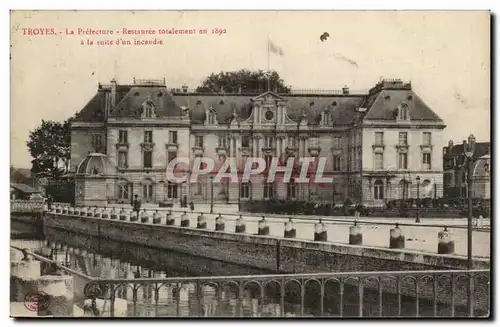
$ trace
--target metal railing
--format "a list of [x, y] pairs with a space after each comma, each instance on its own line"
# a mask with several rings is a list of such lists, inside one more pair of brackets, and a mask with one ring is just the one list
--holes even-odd
[[11, 246], [11, 248], [22, 251], [26, 258], [30, 256], [75, 277], [83, 278], [83, 296], [90, 300], [93, 316], [104, 315], [104, 310], [98, 311], [96, 302], [109, 303], [105, 314], [114, 317], [117, 310], [123, 315], [135, 317], [148, 313], [152, 316], [191, 316], [198, 317], [215, 316], [257, 317], [272, 316], [284, 317], [299, 316], [362, 317], [366, 316], [393, 317], [488, 317], [490, 310], [490, 270], [473, 270], [382, 271], [366, 272], [350, 272], [229, 276], [183, 277], [174, 278], [164, 277], [150, 278], [164, 273], [126, 264], [125, 272], [128, 277], [132, 271], [136, 278], [94, 278], [22, 248]]
[[[100, 298], [110, 301], [110, 308], [114, 307], [117, 299], [127, 299], [133, 303], [131, 315], [136, 316], [149, 307], [154, 310], [154, 316], [162, 316], [162, 306], [176, 306], [174, 314], [179, 315], [183, 303], [180, 299], [181, 290], [188, 290], [189, 316], [220, 316], [229, 313], [238, 317], [248, 316], [251, 309], [248, 303], [257, 302], [257, 306], [250, 315], [262, 317], [270, 306], [280, 310], [272, 316], [333, 316], [344, 317], [383, 316], [446, 317], [466, 316], [473, 317], [489, 315], [489, 270], [462, 270], [436, 271], [427, 271], [339, 272], [331, 273], [206, 277], [113, 279], [94, 279], [86, 286], [87, 294], [90, 298]], [[232, 302], [234, 310], [224, 310], [224, 302]], [[208, 306], [215, 303], [215, 309], [209, 310]], [[115, 312], [111, 309], [111, 317]], [[136, 276], [140, 276], [139, 269]]]

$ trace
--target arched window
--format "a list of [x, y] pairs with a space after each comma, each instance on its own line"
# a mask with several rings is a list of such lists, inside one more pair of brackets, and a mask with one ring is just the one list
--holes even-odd
[[408, 199], [409, 197], [409, 181], [405, 180], [401, 180], [399, 184], [400, 194], [400, 198], [403, 199]]
[[274, 183], [265, 183], [264, 186], [264, 199], [273, 199], [274, 197]]
[[374, 184], [374, 199], [377, 200], [383, 200], [384, 198], [384, 185], [382, 181], [380, 180], [376, 180]]
[[143, 202], [154, 202], [154, 185], [152, 181], [150, 180], [146, 180], [142, 182], [142, 190], [143, 196], [142, 194], [143, 200]]
[[419, 196], [422, 198], [431, 198], [433, 193], [432, 184], [430, 180], [427, 179], [423, 181], [420, 186], [420, 192]]
[[291, 179], [287, 185], [287, 199], [295, 199], [296, 197], [296, 184], [294, 180], [295, 179]]
[[248, 199], [250, 198], [251, 184], [250, 182], [245, 182], [247, 183], [241, 183], [240, 186], [240, 198], [244, 199]]

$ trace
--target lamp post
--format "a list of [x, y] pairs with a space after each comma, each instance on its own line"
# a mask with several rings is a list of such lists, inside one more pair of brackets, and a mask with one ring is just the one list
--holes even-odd
[[416, 177], [417, 187], [417, 204], [416, 219], [415, 223], [420, 223], [420, 176], [418, 176]]
[[211, 196], [210, 209], [210, 213], [213, 213], [213, 204], [214, 198], [213, 194], [214, 190], [213, 183], [214, 176], [213, 175], [210, 177], [211, 181]]
[[464, 141], [464, 153], [466, 158], [467, 170], [467, 176], [468, 198], [468, 207], [467, 242], [468, 268], [472, 269], [473, 264], [472, 259], [472, 220], [473, 216], [472, 193], [472, 173], [473, 157], [475, 145], [475, 137], [471, 134], [468, 138], [468, 142]]

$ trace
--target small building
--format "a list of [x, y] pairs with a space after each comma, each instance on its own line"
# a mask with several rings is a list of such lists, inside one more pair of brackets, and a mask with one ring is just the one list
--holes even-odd
[[105, 154], [99, 153], [89, 153], [86, 158], [82, 160], [77, 169], [75, 176], [75, 185], [76, 189], [75, 194], [75, 205], [80, 206], [104, 206], [108, 204], [108, 199], [114, 197], [114, 180], [116, 177], [116, 169]]
[[10, 183], [10, 187], [11, 199], [14, 200], [27, 200], [31, 199], [35, 197], [40, 199], [43, 198], [41, 193], [42, 192], [28, 185], [19, 183]]
[[[443, 163], [444, 177], [443, 175], [444, 196], [455, 198], [467, 198], [468, 191], [467, 180], [467, 169], [466, 160], [464, 152], [464, 144], [459, 144], [455, 145], [451, 139], [447, 146], [443, 148]], [[473, 157], [474, 162], [472, 178], [473, 184], [473, 198], [490, 199], [491, 166], [490, 149], [490, 142], [477, 142], [475, 146]]]

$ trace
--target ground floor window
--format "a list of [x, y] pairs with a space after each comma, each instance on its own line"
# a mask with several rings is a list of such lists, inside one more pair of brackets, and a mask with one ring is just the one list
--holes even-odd
[[177, 199], [178, 197], [178, 185], [174, 183], [170, 182], [168, 182], [167, 187], [167, 198], [172, 199]]
[[240, 184], [240, 198], [246, 199], [250, 198], [250, 182], [246, 183], [244, 183]]
[[374, 199], [376, 200], [380, 200], [384, 199], [384, 186], [382, 181], [380, 180], [376, 180], [374, 184]]
[[265, 183], [264, 186], [264, 197], [265, 199], [269, 199], [274, 198], [274, 183]]
[[146, 202], [152, 202], [154, 199], [154, 186], [152, 183], [148, 183], [143, 185], [143, 201]]
[[287, 185], [287, 198], [290, 199], [295, 199], [296, 197], [296, 185], [293, 179], [291, 179], [289, 183]]

